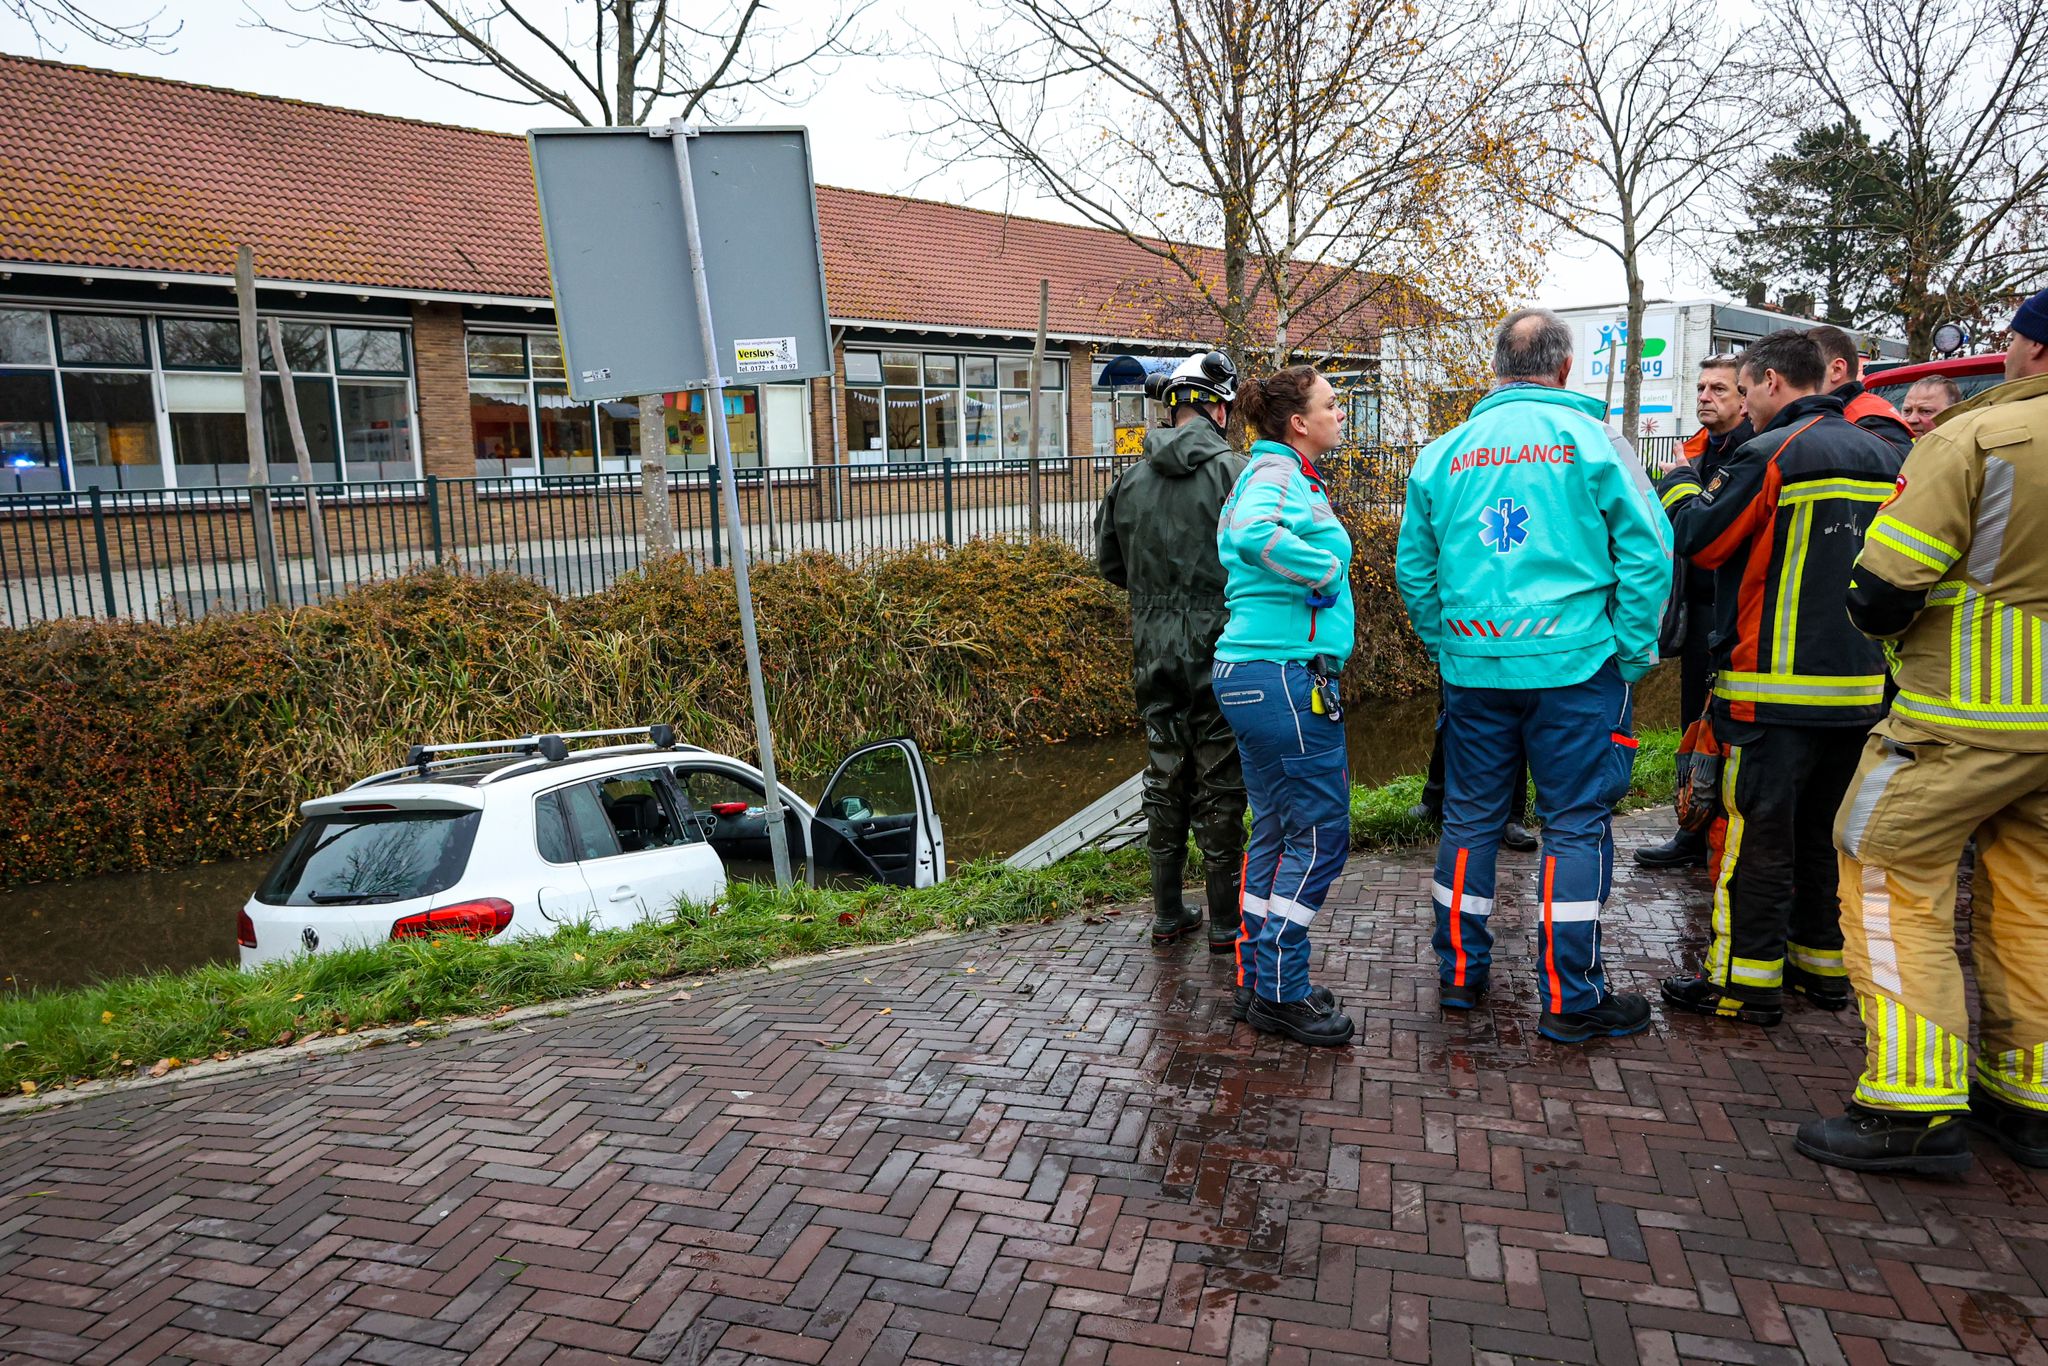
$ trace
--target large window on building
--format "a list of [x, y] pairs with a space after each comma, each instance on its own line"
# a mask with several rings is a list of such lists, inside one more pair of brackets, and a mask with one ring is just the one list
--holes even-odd
[[69, 455], [71, 487], [156, 488], [164, 485], [151, 354], [145, 319], [137, 314], [55, 313], [47, 315], [54, 333], [64, 436]]
[[[169, 422], [174, 472], [179, 486], [240, 486], [248, 483], [250, 460], [239, 323], [227, 317], [164, 317], [157, 320], [165, 405]], [[280, 322], [279, 327], [307, 455], [305, 466], [298, 461], [277, 360], [270, 349], [267, 321], [258, 332], [262, 432], [268, 482], [279, 485], [303, 482], [334, 484], [346, 478], [338, 435], [339, 391], [329, 324], [296, 321]], [[357, 479], [386, 477], [378, 471], [358, 469], [352, 472]], [[404, 473], [411, 474], [409, 439]], [[402, 364], [402, 333], [390, 332], [399, 339]]]
[[466, 335], [466, 353], [470, 383], [473, 439], [480, 476], [524, 476], [622, 472], [636, 468], [639, 454], [638, 403], [630, 401], [593, 404], [571, 399], [559, 337], [554, 333], [474, 330]]
[[[1029, 355], [848, 348], [845, 354], [845, 430], [850, 464], [898, 465], [947, 460], [1021, 462], [1027, 458], [1028, 424], [1035, 400], [1029, 388]], [[1047, 459], [1066, 454], [1065, 412], [1066, 361], [1047, 357], [1042, 363], [1037, 404], [1041, 422], [1039, 454]]]
[[[667, 394], [666, 422], [671, 468], [707, 469], [713, 462], [705, 391], [693, 391]], [[724, 390], [724, 403], [734, 468], [757, 468], [763, 464], [760, 390], [749, 387]]]
[[[244, 485], [249, 458], [239, 323], [228, 313], [185, 316], [0, 306], [0, 492], [42, 489]], [[315, 482], [410, 478], [416, 476], [407, 328], [291, 319], [278, 324]], [[259, 336], [263, 428], [270, 481], [283, 484], [301, 480], [266, 322]]]
[[[640, 458], [641, 402], [632, 398], [586, 403], [571, 398], [559, 336], [551, 332], [478, 329], [466, 335], [473, 433], [480, 476], [521, 476], [638, 471]], [[798, 383], [727, 388], [724, 396], [734, 463], [740, 467], [805, 464], [809, 459], [808, 386]], [[713, 461], [704, 391], [663, 394], [663, 441], [666, 466], [673, 471], [706, 469]]]

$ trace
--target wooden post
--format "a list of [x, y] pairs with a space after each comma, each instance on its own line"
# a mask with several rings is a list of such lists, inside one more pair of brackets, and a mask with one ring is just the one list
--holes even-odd
[[1028, 381], [1030, 390], [1027, 429], [1027, 442], [1029, 457], [1030, 538], [1035, 542], [1042, 536], [1043, 495], [1039, 454], [1042, 398], [1041, 393], [1041, 373], [1047, 339], [1049, 279], [1041, 279], [1038, 328], [1029, 366]]
[[267, 461], [261, 413], [261, 383], [255, 291], [253, 249], [244, 244], [236, 249], [236, 284], [245, 409], [245, 430], [249, 456], [248, 485], [261, 588], [266, 606], [276, 606], [283, 600], [279, 582], [276, 537], [267, 485]]
[[268, 340], [279, 379], [282, 402], [306, 499], [316, 576], [320, 582], [332, 582], [331, 564], [318, 495], [315, 487], [311, 461], [295, 393], [295, 379], [285, 352], [280, 321], [273, 317], [266, 320]]

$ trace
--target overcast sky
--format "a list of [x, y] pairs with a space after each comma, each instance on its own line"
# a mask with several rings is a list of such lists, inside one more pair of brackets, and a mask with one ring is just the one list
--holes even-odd
[[[515, 132], [569, 122], [554, 112], [494, 102], [435, 82], [398, 57], [294, 43], [251, 25], [251, 9], [282, 22], [295, 18], [284, 0], [90, 0], [102, 15], [137, 18], [159, 11], [184, 23], [169, 53], [107, 50], [75, 34], [54, 31], [42, 45], [20, 20], [0, 14], [0, 50], [421, 119]], [[915, 112], [894, 88], [915, 88], [926, 71], [915, 58], [882, 56], [847, 61], [802, 106], [786, 110], [761, 100], [746, 112], [750, 122], [804, 122], [811, 130], [816, 175], [825, 184], [900, 193], [1054, 218], [1071, 218], [1059, 204], [992, 187], [987, 170], [936, 165], [908, 134]], [[1537, 301], [1560, 306], [1613, 302], [1625, 292], [1619, 264], [1608, 254], [1567, 241], [1550, 259]], [[1714, 293], [1693, 267], [1660, 259], [1645, 263], [1651, 297]], [[902, 0], [881, 0], [867, 20], [874, 47], [886, 52], [903, 45]], [[913, 0], [924, 24], [950, 30], [953, 15], [972, 23], [980, 8], [971, 0]], [[784, 12], [796, 14], [828, 0], [784, 0]]]

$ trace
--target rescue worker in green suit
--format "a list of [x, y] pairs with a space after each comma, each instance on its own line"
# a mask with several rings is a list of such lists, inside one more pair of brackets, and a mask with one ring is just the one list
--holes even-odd
[[1215, 547], [1219, 513], [1247, 462], [1228, 445], [1224, 434], [1237, 391], [1236, 368], [1220, 351], [1194, 354], [1172, 371], [1148, 378], [1147, 393], [1166, 407], [1170, 426], [1147, 432], [1143, 460], [1126, 467], [1105, 497], [1094, 518], [1098, 566], [1106, 579], [1130, 591], [1134, 648], [1133, 687], [1148, 741], [1144, 793], [1155, 915], [1150, 936], [1155, 947], [1173, 943], [1202, 925], [1201, 909], [1187, 905], [1183, 890], [1187, 844], [1191, 828], [1204, 861], [1209, 912], [1208, 942], [1211, 953], [1231, 952], [1238, 937], [1246, 795], [1235, 734], [1218, 709], [1210, 681], [1214, 647], [1228, 620], [1224, 596], [1226, 578]]

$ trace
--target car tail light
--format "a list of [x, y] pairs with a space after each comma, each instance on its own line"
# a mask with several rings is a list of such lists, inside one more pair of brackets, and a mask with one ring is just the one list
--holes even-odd
[[237, 933], [238, 947], [254, 949], [258, 946], [255, 930], [252, 919], [245, 908], [238, 912]]
[[513, 917], [513, 908], [510, 902], [497, 898], [482, 898], [403, 917], [394, 922], [391, 933], [392, 940], [426, 937], [443, 933], [454, 933], [480, 938], [493, 937], [509, 926]]

